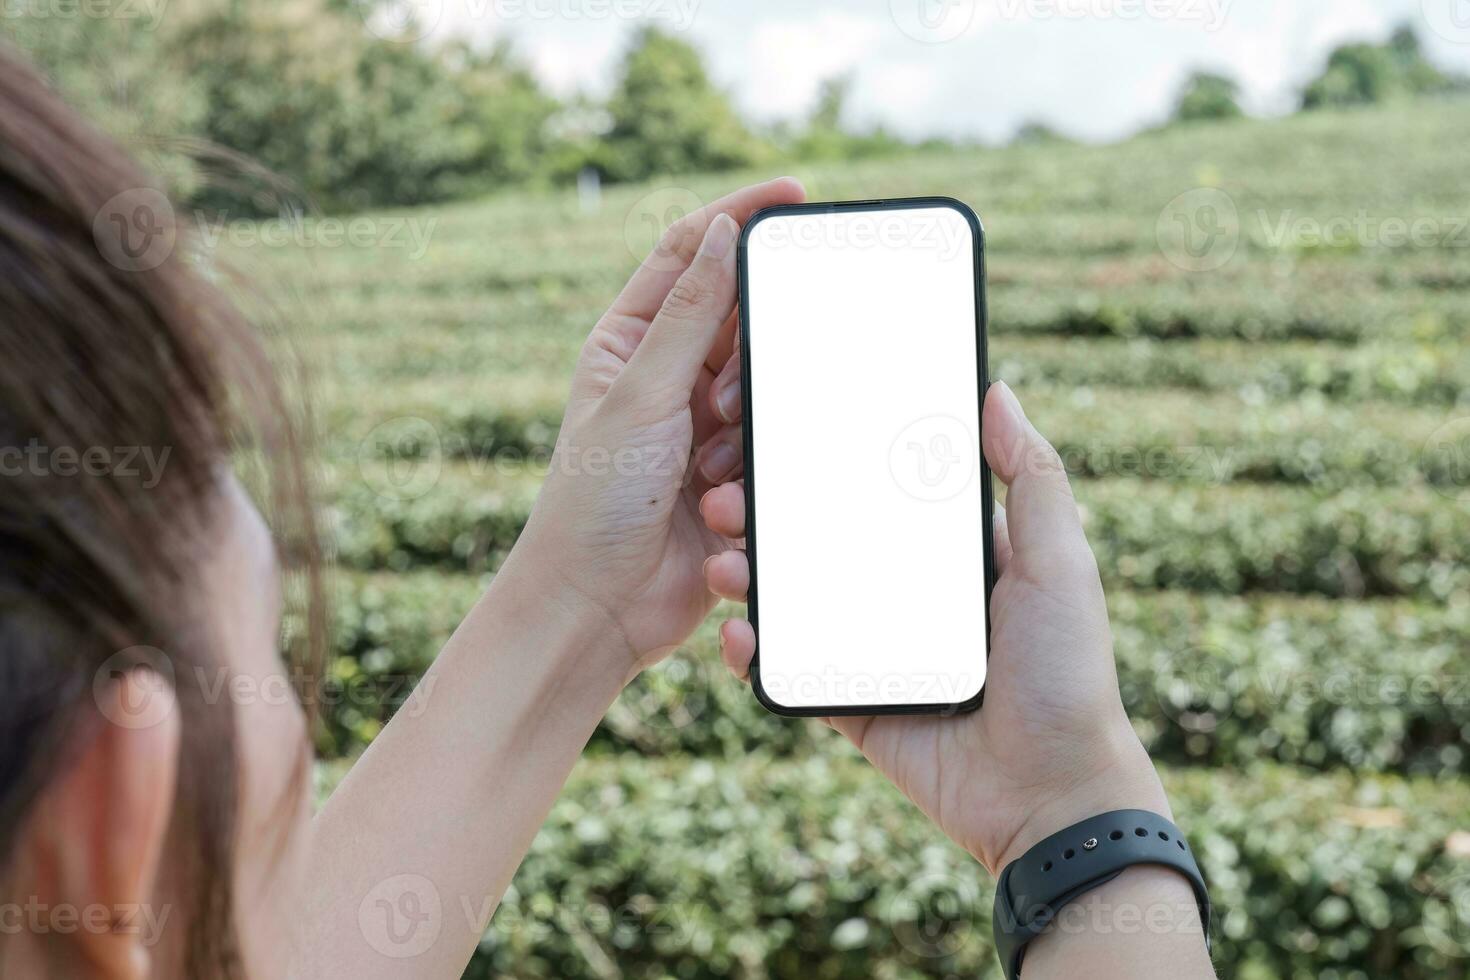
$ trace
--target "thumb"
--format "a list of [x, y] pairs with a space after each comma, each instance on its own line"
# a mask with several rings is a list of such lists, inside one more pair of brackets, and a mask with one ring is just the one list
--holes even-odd
[[1003, 381], [992, 384], [985, 401], [982, 428], [982, 448], [991, 467], [1008, 489], [1004, 508], [1015, 561], [1026, 564], [1029, 554], [1033, 563], [1051, 558], [1091, 556], [1066, 471], [1059, 454], [1028, 420], [1015, 394]]
[[668, 398], [672, 408], [686, 404], [718, 332], [734, 308], [736, 300], [736, 251], [737, 223], [723, 211], [710, 223], [693, 261], [670, 289], [660, 309], [614, 387], [624, 387], [629, 395]]

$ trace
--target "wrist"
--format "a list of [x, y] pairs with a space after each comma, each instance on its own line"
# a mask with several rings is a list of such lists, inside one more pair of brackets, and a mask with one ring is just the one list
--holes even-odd
[[991, 863], [982, 855], [976, 855], [996, 875], [1042, 840], [1076, 823], [1106, 812], [1128, 809], [1146, 810], [1174, 820], [1166, 795], [1150, 759], [1125, 718], [1103, 731], [1095, 741], [1083, 768], [1066, 784], [1033, 800], [1024, 819]]
[[1187, 878], [1176, 870], [1155, 865], [1136, 865], [1064, 906], [1048, 928], [1026, 946], [1024, 976], [1057, 976], [1110, 975], [1146, 978], [1214, 977], [1197, 899]]
[[619, 621], [606, 607], [565, 579], [554, 563], [540, 560], [538, 556], [519, 549], [512, 553], [493, 580], [482, 602], [497, 606], [496, 615], [503, 620], [522, 624], [541, 638], [539, 645], [548, 659], [559, 669], [568, 670], [595, 687], [611, 689], [613, 699], [636, 674], [636, 656]]

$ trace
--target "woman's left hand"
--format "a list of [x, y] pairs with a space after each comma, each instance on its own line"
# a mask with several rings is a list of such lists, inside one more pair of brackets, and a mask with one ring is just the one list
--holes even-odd
[[594, 328], [582, 350], [549, 473], [513, 561], [550, 576], [540, 581], [594, 607], [621, 635], [632, 657], [629, 673], [653, 663], [684, 641], [717, 601], [704, 585], [703, 562], [731, 546], [707, 528], [698, 508], [703, 491], [739, 476], [739, 427], [723, 424], [710, 407], [709, 388], [736, 346], [736, 250], [740, 224], [761, 207], [804, 201], [804, 190], [795, 179], [783, 178], [744, 188], [674, 223]]

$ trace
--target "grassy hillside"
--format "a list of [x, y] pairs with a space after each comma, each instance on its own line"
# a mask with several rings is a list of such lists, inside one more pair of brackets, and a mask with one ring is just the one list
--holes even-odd
[[[1051, 146], [908, 158], [800, 171], [814, 200], [947, 193], [972, 203], [987, 225], [993, 362], [1066, 455], [1109, 591], [1125, 699], [1141, 735], [1163, 762], [1223, 912], [1216, 943], [1225, 976], [1463, 978], [1470, 947], [1470, 758], [1470, 571], [1470, 206], [1470, 103], [1178, 128], [1109, 147]], [[513, 195], [457, 207], [365, 215], [356, 245], [256, 246], [234, 234], [224, 253], [275, 297], [316, 375], [341, 567], [335, 681], [368, 697], [344, 698], [329, 716], [328, 752], [350, 758], [387, 719], [377, 695], [399, 701], [520, 532], [559, 419], [559, 406], [580, 339], [650, 244], [660, 217], [743, 181], [739, 174], [612, 189], [589, 215], [572, 195]], [[769, 716], [716, 668], [712, 620], [673, 661], [634, 684], [611, 714], [471, 969], [471, 976], [902, 977], [991, 974], [988, 884], [823, 730]], [[382, 447], [413, 443], [424, 455], [407, 484], [385, 480]], [[897, 894], [932, 872], [948, 898]], [[1183, 227], [1206, 236], [1193, 255], [1175, 237]], [[634, 909], [621, 919], [578, 912]]]

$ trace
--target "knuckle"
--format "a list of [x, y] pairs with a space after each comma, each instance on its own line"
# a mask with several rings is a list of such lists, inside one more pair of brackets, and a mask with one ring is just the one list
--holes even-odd
[[687, 259], [694, 254], [703, 234], [703, 228], [698, 211], [687, 214], [675, 221], [666, 228], [661, 237], [657, 249], [660, 254], [677, 256]]
[[1071, 493], [1069, 476], [1063, 459], [1055, 447], [1047, 440], [1038, 438], [1029, 441], [1024, 456], [1020, 461], [1020, 475], [1030, 477], [1048, 485], [1052, 485], [1060, 492]]
[[692, 315], [702, 311], [710, 302], [714, 294], [714, 284], [707, 276], [690, 271], [680, 277], [669, 291], [664, 307], [665, 312], [682, 317]]
[[1066, 479], [1063, 461], [1058, 451], [1048, 440], [1038, 439], [1033, 443], [1028, 463], [1036, 474], [1045, 477]]

